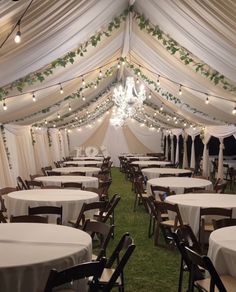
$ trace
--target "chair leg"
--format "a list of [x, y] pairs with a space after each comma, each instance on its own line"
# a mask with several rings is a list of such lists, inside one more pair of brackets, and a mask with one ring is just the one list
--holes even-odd
[[183, 259], [181, 256], [180, 268], [179, 279], [178, 292], [182, 292], [182, 288], [183, 276], [183, 268], [184, 262], [183, 264]]

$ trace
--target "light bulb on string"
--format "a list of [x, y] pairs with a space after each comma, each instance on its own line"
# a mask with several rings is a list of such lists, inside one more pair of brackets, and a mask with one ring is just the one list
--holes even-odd
[[53, 124], [54, 129], [56, 126], [56, 124]]
[[122, 63], [123, 67], [125, 64], [125, 60], [123, 60]]
[[181, 97], [182, 93], [182, 85], [180, 83], [179, 88], [179, 94]]
[[139, 80], [140, 79], [136, 78], [136, 83], [139, 84]]
[[69, 106], [68, 110], [71, 111], [72, 109], [70, 103]]
[[3, 110], [6, 111], [7, 110], [7, 106], [4, 98], [3, 103]]
[[85, 101], [86, 99], [84, 95], [82, 95], [82, 100]]
[[82, 80], [82, 85], [85, 86], [86, 84], [85, 80], [84, 79], [83, 77]]
[[60, 87], [60, 94], [63, 94], [64, 90], [63, 92], [63, 88], [61, 84], [62, 83], [59, 83]]
[[148, 98], [151, 99], [152, 97], [151, 92], [149, 92]]
[[157, 85], [160, 86], [160, 75], [158, 75], [157, 80]]
[[44, 123], [45, 123], [45, 125], [47, 125], [47, 124], [48, 123], [46, 119]]
[[99, 77], [101, 78], [103, 76], [101, 68], [99, 72]]
[[236, 113], [236, 107], [235, 105], [232, 111], [232, 114], [235, 115]]
[[75, 120], [78, 120], [78, 116], [75, 116]]
[[34, 92], [33, 91], [32, 97], [32, 101], [35, 102], [36, 102], [36, 97]]
[[61, 115], [60, 117], [60, 113], [57, 113], [57, 118], [60, 119]]
[[163, 105], [161, 103], [160, 111], [163, 111]]
[[209, 104], [209, 98], [207, 94], [205, 101], [205, 104]]
[[119, 70], [120, 68], [120, 62], [118, 62], [117, 67]]
[[15, 43], [17, 43], [17, 44], [21, 42], [21, 37], [20, 24], [20, 20], [17, 25], [18, 27], [18, 29], [14, 39]]
[[95, 82], [94, 89], [97, 89], [97, 84]]

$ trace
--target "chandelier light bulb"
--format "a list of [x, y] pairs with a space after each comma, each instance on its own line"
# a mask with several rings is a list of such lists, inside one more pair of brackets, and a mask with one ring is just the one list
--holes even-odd
[[36, 102], [35, 92], [34, 94], [33, 92], [32, 97], [33, 102]]
[[7, 106], [5, 102], [5, 99], [3, 102], [3, 110], [6, 111], [7, 110]]
[[182, 85], [179, 85], [179, 94], [181, 97], [182, 93]]
[[235, 106], [232, 111], [232, 114], [235, 115], [236, 113], [236, 106]]
[[63, 92], [63, 88], [60, 82], [59, 86], [60, 84], [60, 94], [63, 94], [64, 90]]

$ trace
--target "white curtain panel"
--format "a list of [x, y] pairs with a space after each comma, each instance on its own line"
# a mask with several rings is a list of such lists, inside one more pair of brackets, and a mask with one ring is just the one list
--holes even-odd
[[186, 130], [185, 128], [185, 132], [190, 136], [191, 136], [192, 141], [191, 152], [190, 168], [196, 169], [195, 168], [195, 163], [196, 165], [195, 156], [195, 137], [200, 134], [200, 129], [196, 128], [198, 129], [191, 128], [187, 128]]
[[209, 157], [209, 150], [207, 145], [211, 137], [209, 134], [205, 133], [204, 136], [203, 142], [204, 146], [203, 153], [203, 176], [207, 178], [211, 175], [210, 174], [209, 171], [210, 173]]
[[36, 171], [37, 173], [41, 173], [41, 168], [44, 167], [51, 165], [52, 167], [53, 163], [53, 162], [49, 145], [48, 138], [47, 129], [45, 128], [43, 128], [39, 130], [34, 130], [34, 136], [35, 142], [34, 147], [34, 151], [36, 166]]
[[184, 150], [183, 157], [183, 168], [188, 168], [188, 163], [187, 148], [187, 140], [188, 136], [187, 133], [182, 133], [183, 139], [183, 146]]
[[70, 155], [70, 151], [68, 142], [68, 138], [66, 130], [61, 130], [60, 133], [61, 131], [62, 145], [64, 146], [62, 146], [64, 150], [65, 157], [69, 156]]
[[176, 136], [176, 148], [175, 159], [175, 163], [179, 163], [179, 136], [182, 134], [183, 130], [181, 129], [177, 129], [178, 128], [174, 129], [171, 129], [172, 134], [175, 136]]
[[0, 131], [0, 171], [0, 188], [7, 187], [15, 187], [15, 183], [13, 181], [9, 166], [9, 165], [6, 152], [5, 149], [3, 139]]
[[36, 168], [34, 156], [34, 152], [33, 148], [31, 135], [30, 130], [30, 126], [24, 126], [12, 125], [8, 124], [4, 126], [7, 138], [7, 144], [9, 148], [12, 162], [12, 170], [13, 178], [15, 178], [19, 175], [24, 179], [28, 179], [30, 174], [36, 174]]
[[59, 161], [61, 159], [60, 154], [60, 144], [58, 136], [58, 129], [49, 129], [51, 138], [51, 153], [53, 161], [54, 162]]

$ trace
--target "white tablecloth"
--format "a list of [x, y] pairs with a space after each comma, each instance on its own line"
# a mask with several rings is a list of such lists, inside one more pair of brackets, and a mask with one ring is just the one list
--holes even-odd
[[94, 174], [98, 174], [98, 172], [102, 169], [95, 167], [63, 167], [61, 168], [54, 168], [53, 171], [58, 172], [65, 174], [76, 172], [85, 172], [86, 174], [86, 176], [92, 176]]
[[208, 255], [212, 261], [217, 271], [221, 275], [228, 274], [236, 278], [236, 225], [231, 227], [227, 227], [218, 229], [211, 233], [209, 240], [209, 246]]
[[132, 157], [127, 157], [127, 160], [134, 159], [139, 160], [142, 161], [140, 160], [147, 161], [151, 159], [158, 159], [158, 157], [150, 156], [130, 156]]
[[156, 185], [164, 187], [169, 187], [171, 191], [173, 191], [177, 194], [183, 194], [184, 192], [184, 188], [196, 187], [200, 187], [208, 189], [212, 189], [212, 182], [208, 180], [195, 178], [183, 177], [163, 177], [161, 178], [157, 178], [148, 180], [147, 183], [147, 191], [150, 195], [151, 193], [151, 185]]
[[91, 237], [85, 232], [69, 227], [50, 224], [22, 223], [8, 223], [4, 224], [0, 224], [0, 291], [5, 292], [43, 292], [51, 268], [55, 268], [59, 270], [79, 263], [91, 260], [91, 249], [92, 251]]
[[88, 203], [98, 201], [99, 199], [97, 194], [92, 192], [84, 191], [80, 190], [62, 189], [33, 189], [31, 190], [25, 190], [9, 193], [5, 198], [8, 215], [8, 219], [12, 215], [16, 216], [20, 215], [24, 215], [28, 214], [28, 207], [45, 206], [63, 206], [63, 224], [67, 224], [69, 220], [77, 218], [82, 206], [84, 202]]
[[172, 168], [166, 168], [163, 167], [159, 168], [146, 168], [142, 169], [142, 171], [143, 175], [147, 177], [148, 179], [157, 178], [161, 175], [159, 174], [170, 174], [174, 176], [178, 176], [179, 174], [186, 173], [191, 173], [191, 171], [186, 169]]
[[174, 196], [170, 196], [166, 198], [166, 202], [167, 201], [171, 203], [178, 204], [183, 221], [187, 223], [191, 226], [193, 230], [196, 235], [198, 234], [199, 224], [199, 216], [201, 207], [214, 207], [229, 208], [233, 208], [233, 217], [236, 218], [236, 196], [231, 194], [218, 194], [200, 193], [202, 194], [195, 193], [190, 194], [186, 194]]
[[67, 175], [69, 176], [48, 176], [38, 177], [33, 180], [35, 180], [43, 182], [44, 185], [56, 185], [60, 186], [63, 181], [63, 183], [68, 182], [75, 182], [82, 183], [84, 187], [93, 187], [98, 188], [98, 178], [94, 177], [84, 176], [71, 176]]
[[86, 161], [84, 160], [99, 161], [103, 161], [104, 159], [104, 157], [73, 157], [73, 162], [75, 160], [76, 162], [76, 160], [80, 161], [81, 160]]
[[63, 163], [64, 165], [68, 164], [72, 164], [80, 166], [93, 165], [101, 166], [102, 165], [102, 161], [85, 161], [87, 160], [76, 161], [72, 160], [74, 161], [64, 161]]
[[141, 167], [146, 167], [150, 165], [157, 165], [164, 166], [170, 164], [171, 164], [171, 162], [165, 161], [140, 161], [142, 160], [138, 161], [131, 162], [131, 164], [138, 165]]

